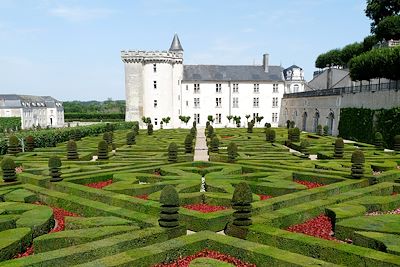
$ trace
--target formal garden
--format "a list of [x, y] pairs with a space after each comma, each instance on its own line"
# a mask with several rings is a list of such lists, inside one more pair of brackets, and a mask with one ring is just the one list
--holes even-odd
[[[400, 137], [396, 137], [392, 150], [385, 149], [380, 133], [375, 134], [375, 143], [371, 144], [349, 141], [334, 137], [302, 132], [295, 128], [202, 128], [153, 130], [150, 122], [147, 129], [138, 129], [137, 123], [115, 123], [81, 127], [10, 134], [1, 141], [0, 222], [0, 266], [278, 266], [400, 266]], [[205, 131], [209, 148], [209, 161], [193, 161], [196, 137], [200, 131]]]

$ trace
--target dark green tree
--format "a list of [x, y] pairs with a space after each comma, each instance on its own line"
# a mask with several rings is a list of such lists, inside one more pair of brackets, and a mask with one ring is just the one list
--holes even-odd
[[97, 153], [99, 161], [100, 160], [107, 160], [109, 158], [108, 155], [108, 145], [106, 141], [103, 140], [98, 143], [98, 149]]
[[247, 123], [248, 125], [247, 129], [247, 133], [253, 133], [254, 122], [252, 121], [251, 121]]
[[302, 141], [301, 139], [300, 146], [301, 151], [308, 159], [309, 153], [310, 155], [309, 148], [310, 144], [308, 140], [304, 139]]
[[227, 148], [228, 160], [228, 162], [233, 163], [235, 162], [238, 154], [238, 150], [237, 146], [234, 142], [230, 142]]
[[178, 159], [178, 147], [176, 143], [173, 142], [169, 144], [168, 151], [168, 161], [171, 163], [176, 163]]
[[322, 125], [317, 125], [317, 135], [322, 136], [323, 134], [323, 129]]
[[400, 151], [400, 135], [396, 135], [394, 138], [394, 150], [396, 151]]
[[352, 153], [351, 162], [352, 162], [351, 173], [352, 178], [357, 179], [359, 179], [363, 177], [364, 169], [365, 158], [363, 152], [360, 150], [356, 150]]
[[343, 139], [339, 137], [335, 140], [334, 151], [334, 157], [338, 159], [341, 158], [343, 158], [344, 152], [344, 143]]
[[57, 182], [62, 180], [61, 175], [61, 171], [60, 171], [62, 164], [60, 158], [56, 156], [51, 156], [48, 161], [49, 173], [51, 177], [50, 181], [53, 182]]
[[75, 141], [73, 140], [69, 140], [67, 144], [67, 159], [70, 160], [78, 160], [79, 158], [79, 156], [77, 150], [77, 145]]
[[20, 142], [18, 138], [14, 135], [11, 135], [8, 140], [8, 154], [12, 155], [16, 155], [17, 153], [21, 152]]
[[299, 128], [295, 127], [297, 128], [293, 128], [290, 136], [290, 140], [293, 142], [300, 142], [300, 132]]
[[395, 15], [399, 15], [400, 11], [400, 1], [398, 0], [367, 0], [367, 6], [365, 10], [365, 12], [366, 16], [372, 20], [371, 26], [372, 32], [374, 28], [376, 26], [383, 20], [387, 17]]
[[328, 136], [329, 132], [329, 126], [327, 125], [326, 124], [323, 128], [323, 132], [324, 136]]
[[211, 141], [211, 152], [218, 153], [219, 151], [219, 144], [220, 142], [217, 136], [214, 136]]
[[185, 149], [185, 153], [192, 153], [193, 151], [193, 139], [192, 135], [188, 134], [185, 139], [184, 143]]
[[153, 126], [150, 122], [147, 126], [147, 131], [148, 135], [153, 135]]
[[126, 138], [127, 145], [132, 145], [136, 144], [136, 140], [134, 139], [136, 139], [135, 134], [133, 131], [131, 131], [127, 133]]
[[160, 210], [160, 218], [158, 221], [160, 226], [166, 228], [170, 228], [179, 226], [179, 208], [180, 202], [178, 193], [174, 186], [168, 185], [162, 189], [160, 197], [160, 201], [161, 205]]
[[15, 172], [16, 165], [14, 161], [10, 158], [5, 156], [1, 162], [1, 167], [3, 175], [3, 178], [4, 182], [11, 182], [16, 181], [17, 177], [16, 176], [16, 170]]
[[35, 140], [33, 136], [31, 135], [27, 135], [29, 136], [25, 137], [25, 145], [26, 143], [25, 150], [27, 152], [33, 152], [35, 147]]

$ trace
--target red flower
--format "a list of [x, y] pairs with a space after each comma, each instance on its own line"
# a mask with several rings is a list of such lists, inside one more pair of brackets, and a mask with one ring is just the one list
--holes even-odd
[[189, 209], [197, 211], [204, 213], [216, 212], [217, 211], [228, 209], [227, 207], [223, 206], [215, 206], [201, 203], [199, 204], [195, 204], [185, 205], [182, 207]]
[[261, 201], [266, 200], [272, 198], [273, 198], [273, 196], [260, 194], [257, 194], [260, 198]]
[[304, 185], [309, 189], [320, 187], [325, 185], [323, 184], [319, 184], [321, 183], [307, 181], [299, 180], [294, 180], [294, 182]]
[[146, 200], [148, 200], [148, 195], [146, 194], [142, 195], [140, 195], [134, 196], [134, 197]]
[[101, 189], [106, 186], [107, 186], [113, 183], [112, 179], [109, 180], [97, 182], [86, 184], [86, 186], [94, 188]]
[[330, 220], [328, 216], [322, 214], [317, 217], [311, 219], [301, 224], [293, 225], [287, 228], [286, 230], [293, 232], [302, 233], [308, 235], [325, 239], [330, 240], [337, 240], [336, 238], [332, 237], [333, 234], [331, 221]]

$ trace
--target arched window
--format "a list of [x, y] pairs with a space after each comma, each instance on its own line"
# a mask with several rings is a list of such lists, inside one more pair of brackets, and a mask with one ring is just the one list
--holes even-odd
[[293, 92], [295, 93], [299, 91], [299, 85], [297, 84], [296, 83], [293, 87]]

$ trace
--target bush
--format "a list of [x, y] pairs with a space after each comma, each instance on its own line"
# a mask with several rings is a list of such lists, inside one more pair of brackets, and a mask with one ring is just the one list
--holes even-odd
[[197, 124], [196, 121], [193, 121], [192, 125], [193, 127], [192, 128], [196, 129]]
[[211, 141], [211, 152], [219, 153], [217, 152], [219, 152], [219, 141], [218, 137], [214, 136]]
[[106, 141], [104, 140], [103, 140], [98, 143], [98, 153], [97, 151], [98, 159], [101, 160], [107, 160], [109, 158], [108, 155], [108, 145]]
[[136, 124], [135, 122], [132, 128], [133, 133], [134, 131], [135, 136], [139, 135], [139, 123], [136, 122]]
[[394, 150], [396, 151], [400, 151], [400, 135], [396, 135], [394, 138]]
[[179, 214], [178, 214], [180, 202], [178, 193], [174, 186], [168, 185], [162, 189], [160, 197], [161, 208], [160, 209], [160, 219], [158, 220], [160, 227], [170, 228], [179, 226]]
[[61, 175], [60, 169], [62, 164], [60, 158], [56, 156], [53, 156], [49, 158], [48, 165], [49, 169], [49, 173], [51, 177], [50, 181], [53, 182], [57, 182], [62, 180]]
[[73, 140], [69, 140], [67, 144], [67, 159], [70, 160], [75, 160], [79, 159], [76, 142]]
[[196, 138], [197, 133], [197, 129], [194, 127], [192, 127], [190, 131], [190, 135], [192, 136], [192, 139]]
[[168, 161], [172, 163], [176, 163], [177, 162], [178, 152], [178, 147], [176, 143], [173, 142], [169, 144], [168, 151]]
[[275, 130], [271, 129], [272, 128], [267, 128], [266, 131], [266, 140], [267, 142], [271, 142], [271, 143], [275, 142], [276, 136], [276, 134]]
[[329, 132], [329, 126], [325, 125], [323, 128], [323, 132], [324, 136], [328, 136]]
[[135, 133], [132, 131], [131, 131], [127, 133], [126, 138], [127, 145], [132, 145], [136, 143], [135, 138]]
[[21, 151], [20, 145], [20, 141], [19, 140], [15, 135], [11, 135], [9, 138], [8, 143], [8, 154], [15, 155]]
[[297, 128], [293, 128], [290, 135], [290, 140], [293, 142], [299, 142], [300, 140], [300, 132], [299, 128], [295, 127]]
[[150, 122], [147, 126], [147, 134], [149, 135], [153, 135], [153, 126]]
[[385, 149], [384, 148], [383, 143], [383, 137], [381, 133], [380, 132], [376, 132], [375, 135], [375, 143], [374, 141], [376, 149], [381, 150]]
[[252, 194], [251, 190], [248, 184], [244, 182], [240, 182], [242, 183], [237, 184], [234, 191], [231, 203], [232, 203], [232, 207], [235, 211], [233, 215], [234, 219], [232, 224], [236, 226], [243, 227], [249, 226], [252, 224], [251, 215], [252, 208], [250, 203], [253, 201]]
[[309, 148], [310, 144], [308, 140], [305, 139], [301, 141], [300, 145], [301, 151], [304, 155], [308, 157], [310, 153], [309, 152]]
[[253, 133], [254, 122], [253, 121], [249, 121], [251, 122], [248, 122], [247, 133]]
[[353, 178], [358, 179], [362, 178], [363, 176], [364, 171], [363, 166], [365, 162], [365, 158], [363, 153], [361, 150], [357, 150], [352, 153], [351, 162], [352, 162], [351, 175]]
[[323, 128], [322, 125], [318, 125], [317, 128], [317, 135], [322, 136], [323, 134], [322, 135], [323, 131], [322, 133]]
[[184, 143], [185, 147], [185, 153], [192, 153], [193, 151], [193, 138], [191, 134], [188, 134], [185, 139]]
[[334, 157], [337, 158], [343, 158], [344, 150], [344, 143], [343, 139], [339, 137], [335, 140], [334, 153]]
[[286, 128], [289, 129], [290, 127], [290, 120], [287, 120], [286, 123]]
[[3, 174], [3, 178], [4, 182], [12, 182], [16, 180], [16, 170], [15, 172], [16, 165], [14, 161], [10, 158], [9, 157], [5, 157], [2, 161], [1, 163], [1, 167]]
[[29, 136], [25, 137], [25, 150], [26, 152], [30, 152], [34, 151], [35, 145], [35, 140], [33, 136], [31, 135], [27, 135]]
[[238, 152], [237, 152], [238, 150], [237, 145], [233, 142], [229, 143], [229, 144], [227, 148], [228, 158], [228, 162], [233, 163], [237, 160], [236, 159]]
[[208, 138], [212, 138], [213, 134], [214, 134], [214, 130], [213, 126], [209, 125], [207, 128], [207, 136]]
[[265, 127], [267, 128], [271, 128], [271, 123], [265, 123]]

